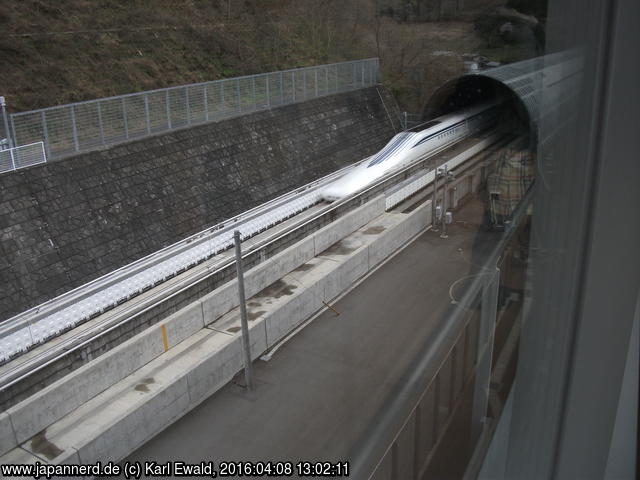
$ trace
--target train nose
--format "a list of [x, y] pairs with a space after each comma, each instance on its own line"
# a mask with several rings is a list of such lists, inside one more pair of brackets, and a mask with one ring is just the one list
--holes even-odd
[[329, 188], [325, 188], [321, 193], [321, 198], [326, 201], [328, 202], [332, 202], [341, 199], [343, 195], [341, 193], [339, 189], [335, 188], [335, 186], [330, 186]]
[[321, 196], [322, 196], [322, 199], [328, 202], [332, 202], [340, 199], [340, 197], [338, 195], [326, 192], [323, 192]]

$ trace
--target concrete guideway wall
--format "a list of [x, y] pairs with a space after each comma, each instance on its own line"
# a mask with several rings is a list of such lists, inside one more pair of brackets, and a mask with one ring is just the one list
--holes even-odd
[[[171, 349], [223, 315], [238, 306], [237, 280], [234, 279], [169, 317], [158, 325], [148, 329], [12, 407], [0, 416], [0, 455], [26, 441], [73, 410], [161, 355], [165, 352], [163, 329], [166, 334], [167, 348]], [[384, 197], [378, 197], [276, 255], [267, 261], [247, 271], [245, 278], [245, 288], [247, 296], [253, 295], [309, 260], [332, 244], [350, 234], [384, 212]]]
[[[121, 458], [140, 445], [226, 384], [242, 366], [237, 288], [234, 280], [179, 311], [160, 324], [144, 332], [0, 415], [0, 454], [7, 452], [0, 461], [21, 463], [42, 460], [54, 463], [103, 461]], [[385, 198], [381, 195], [245, 273], [249, 305], [252, 357], [257, 358], [331, 301], [430, 224], [431, 204], [426, 202], [408, 214], [392, 213], [384, 214]], [[466, 184], [477, 190], [480, 162], [451, 184], [452, 188]], [[46, 443], [55, 444], [56, 456], [46, 459], [39, 450], [46, 432]], [[97, 416], [90, 426], [84, 426], [86, 418]]]
[[[171, 319], [176, 324], [166, 330], [185, 336], [183, 327], [196, 329], [180, 343], [168, 332], [171, 348], [162, 353], [162, 336], [158, 327], [135, 338], [140, 348], [144, 336], [148, 346], [161, 350], [161, 355], [51, 424], [42, 413], [39, 425], [26, 414], [44, 410], [45, 403], [56, 401], [54, 393], [18, 405], [7, 412], [12, 418], [15, 433], [19, 433], [21, 448], [15, 448], [0, 458], [2, 462], [32, 463], [39, 460], [54, 463], [78, 462], [86, 463], [122, 458], [226, 384], [243, 367], [238, 325], [237, 292], [225, 286], [211, 294], [198, 305], [184, 309]], [[248, 285], [254, 298], [264, 297], [274, 283], [300, 282], [294, 295], [284, 295], [251, 324], [252, 357], [257, 358], [317, 311], [325, 307], [322, 301], [331, 301], [430, 223], [430, 202], [407, 215], [394, 213], [384, 215], [384, 197], [379, 197], [346, 217], [337, 228], [349, 235], [326, 248], [335, 231], [328, 227], [307, 238], [269, 261], [271, 272], [265, 267], [248, 272]], [[75, 382], [75, 389], [84, 388], [83, 376], [89, 376], [90, 364], [73, 374], [74, 378], [66, 390]], [[56, 456], [49, 458], [39, 450], [46, 430], [46, 443], [55, 445]], [[208, 317], [208, 328], [203, 328], [205, 311], [221, 313], [218, 318]], [[223, 308], [205, 310], [202, 306], [208, 302], [227, 305]], [[136, 355], [132, 352], [125, 357], [131, 360]], [[57, 396], [62, 394], [61, 381], [58, 389]], [[28, 430], [35, 432], [25, 439]], [[123, 356], [124, 344], [118, 348]]]
[[[322, 98], [224, 121], [169, 133], [0, 176], [0, 283], [3, 287], [0, 296], [0, 319], [5, 319], [219, 222], [377, 151], [395, 133], [378, 91], [375, 87]], [[388, 94], [382, 90], [386, 105], [390, 103]]]

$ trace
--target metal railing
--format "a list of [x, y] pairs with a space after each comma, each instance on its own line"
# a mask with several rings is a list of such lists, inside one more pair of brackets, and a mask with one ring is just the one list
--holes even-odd
[[367, 59], [260, 74], [180, 86], [99, 99], [11, 114], [10, 122], [15, 146], [43, 140], [49, 159], [59, 158], [105, 146], [189, 126], [241, 115], [332, 94], [371, 86], [378, 83], [379, 62], [377, 58]]
[[46, 162], [47, 161], [43, 141], [38, 142], [13, 148], [9, 148], [0, 150], [0, 174], [3, 173], [13, 171], [22, 168]]
[[413, 127], [423, 122], [421, 114], [411, 113], [404, 111], [401, 118], [402, 124], [405, 130]]

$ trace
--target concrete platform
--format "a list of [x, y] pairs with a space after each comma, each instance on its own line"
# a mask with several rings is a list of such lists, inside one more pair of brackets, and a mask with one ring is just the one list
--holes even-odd
[[[195, 304], [177, 313], [159, 327], [154, 327], [82, 368], [7, 412], [5, 422], [11, 422], [12, 428], [4, 427], [6, 437], [12, 438], [21, 445], [0, 457], [0, 462], [89, 463], [121, 459], [196, 406], [231, 380], [242, 367], [237, 295], [234, 281], [222, 287]], [[384, 198], [380, 197], [302, 241], [247, 273], [252, 358], [257, 358], [364, 275], [430, 223], [430, 203], [425, 204], [409, 214], [393, 213], [381, 214], [384, 209]], [[163, 341], [163, 328], [166, 333], [167, 345]]]
[[[403, 383], [405, 373], [411, 369], [416, 356], [431, 340], [440, 323], [446, 319], [451, 306], [450, 289], [453, 284], [453, 295], [460, 295], [464, 289], [464, 279], [474, 274], [501, 234], [478, 230], [483, 219], [481, 205], [471, 203], [456, 215], [457, 222], [450, 226], [448, 239], [441, 239], [438, 233], [426, 231], [371, 274], [365, 277], [346, 295], [330, 303], [339, 313], [327, 309], [276, 350], [269, 361], [255, 361], [256, 390], [251, 394], [241, 387], [241, 375], [128, 457], [126, 461], [161, 461], [178, 460], [190, 462], [232, 460], [237, 461], [280, 460], [345, 461], [370, 424], [380, 418], [380, 411]], [[446, 394], [438, 403], [433, 396], [425, 411], [438, 416], [423, 415], [421, 420], [426, 431], [444, 428], [447, 410], [444, 404]], [[301, 272], [291, 272], [289, 285], [312, 278]], [[426, 451], [435, 443], [436, 436], [420, 438], [421, 448]], [[287, 289], [287, 285], [281, 285], [261, 298], [270, 298]], [[335, 248], [327, 257], [357, 246], [344, 244]], [[349, 238], [364, 238], [369, 225]], [[459, 360], [454, 368], [459, 369], [466, 363]], [[253, 307], [261, 311], [265, 301]], [[318, 267], [314, 258], [310, 272]], [[440, 386], [446, 393], [449, 387], [444, 383]], [[370, 226], [380, 226], [376, 219]]]

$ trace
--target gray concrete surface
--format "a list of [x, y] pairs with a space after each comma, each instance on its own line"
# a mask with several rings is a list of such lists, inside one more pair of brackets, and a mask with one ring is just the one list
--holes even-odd
[[[238, 306], [237, 282], [233, 280], [215, 290], [201, 299], [173, 314], [159, 325], [151, 327], [91, 362], [74, 371], [9, 409], [0, 416], [0, 455], [29, 439], [75, 409], [159, 356], [164, 352], [161, 328], [165, 328], [169, 348], [178, 344], [227, 312]], [[384, 212], [384, 197], [380, 196], [331, 223], [317, 232], [246, 272], [246, 292], [249, 297], [257, 293], [324, 250], [330, 245], [350, 234]], [[348, 283], [333, 282], [338, 288], [329, 298], [333, 297], [348, 287]], [[258, 355], [268, 347], [265, 342]], [[365, 261], [362, 266], [367, 270], [369, 265]], [[278, 326], [286, 333], [286, 326]]]
[[[235, 383], [230, 383], [131, 455], [126, 460], [182, 460], [192, 462], [204, 460], [342, 460], [370, 422], [374, 422], [384, 400], [393, 393], [398, 381], [411, 365], [415, 354], [424, 342], [428, 342], [434, 326], [445, 318], [450, 304], [450, 287], [459, 279], [474, 273], [474, 264], [480, 261], [499, 234], [479, 231], [482, 215], [481, 203], [475, 202], [464, 208], [456, 217], [459, 223], [450, 226], [448, 239], [442, 239], [434, 232], [426, 232], [333, 306], [340, 314], [328, 309], [276, 351], [271, 361], [255, 361], [256, 391], [251, 394]], [[464, 282], [458, 282], [453, 294], [464, 288]]]
[[[37, 433], [30, 438], [21, 440], [21, 446], [0, 458], [0, 462], [14, 461], [18, 458], [25, 462], [39, 461], [55, 464], [79, 461], [85, 463], [120, 459], [196, 406], [228, 382], [242, 366], [239, 328], [237, 324], [237, 311], [232, 310], [218, 322], [202, 329]], [[369, 263], [370, 252], [391, 252], [406, 243], [411, 236], [429, 223], [430, 206], [426, 204], [408, 214], [390, 213], [379, 216], [346, 238], [339, 241], [288, 275], [268, 287], [267, 280], [296, 266], [296, 257], [301, 263], [313, 254], [312, 241], [305, 239], [298, 244], [303, 252], [310, 251], [307, 256], [295, 254], [295, 247], [274, 257], [269, 275], [265, 263], [254, 275], [248, 274], [253, 289], [267, 286], [249, 300], [249, 305], [264, 301], [260, 311], [250, 310], [252, 358], [256, 358], [314, 313], [324, 307], [324, 303], [348, 288], [374, 265]], [[36, 426], [52, 416], [63, 414], [68, 407], [62, 402], [51, 408], [41, 402], [45, 395], [23, 405], [18, 413], [34, 411], [33, 420], [22, 418], [21, 438], [27, 430], [36, 432]], [[363, 223], [369, 215], [374, 215], [383, 198], [361, 207], [360, 213], [336, 222], [345, 232]], [[49, 400], [73, 400], [64, 386], [58, 385], [49, 394]], [[142, 341], [158, 342], [159, 330], [154, 328]], [[320, 246], [331, 229], [317, 231]], [[132, 362], [133, 352], [121, 352], [120, 357]], [[81, 373], [72, 377], [72, 386], [79, 387]], [[103, 370], [107, 362], [96, 368], [93, 373], [102, 371], [106, 377], [113, 376]], [[312, 261], [318, 268], [308, 268]], [[296, 294], [291, 293], [301, 286]]]
[[[0, 319], [4, 320], [188, 236], [378, 151], [395, 132], [377, 88], [373, 87], [317, 99], [146, 138], [0, 176], [0, 253]], [[381, 93], [389, 100], [387, 92], [380, 86]]]

